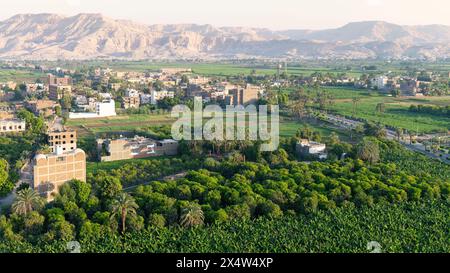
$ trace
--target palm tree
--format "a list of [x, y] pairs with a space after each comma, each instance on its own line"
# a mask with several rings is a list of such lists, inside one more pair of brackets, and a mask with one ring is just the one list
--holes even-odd
[[202, 210], [199, 205], [194, 204], [192, 204], [182, 210], [182, 214], [180, 220], [181, 227], [182, 226], [186, 228], [202, 225], [203, 225], [204, 221], [204, 214]]
[[28, 188], [20, 190], [17, 194], [17, 197], [12, 205], [12, 209], [14, 213], [20, 214], [22, 215], [26, 215], [35, 209], [37, 209], [42, 206], [43, 202], [43, 200], [39, 195], [38, 193], [33, 190], [29, 188]]
[[120, 216], [122, 225], [122, 233], [125, 233], [126, 227], [126, 221], [127, 215], [136, 215], [136, 211], [138, 207], [133, 197], [126, 193], [121, 193], [112, 203], [111, 208], [112, 206], [112, 211], [111, 218], [115, 217]]
[[401, 128], [396, 128], [396, 134], [398, 142], [400, 142], [401, 139], [403, 135], [403, 129]]
[[359, 98], [355, 97], [352, 99], [353, 109], [353, 117], [355, 117], [356, 116], [358, 103], [360, 100]]

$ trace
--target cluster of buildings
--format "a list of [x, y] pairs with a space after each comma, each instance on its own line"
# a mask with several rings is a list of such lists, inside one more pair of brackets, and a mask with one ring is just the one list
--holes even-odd
[[[48, 201], [53, 200], [59, 189], [63, 184], [73, 180], [86, 181], [86, 156], [85, 152], [77, 147], [77, 135], [76, 131], [64, 128], [63, 130], [49, 130], [47, 134], [48, 139], [49, 149], [45, 151], [38, 152], [33, 159], [30, 164], [32, 171], [31, 187], [39, 193], [44, 198]], [[143, 137], [136, 136], [132, 138], [106, 139], [98, 139], [97, 144], [98, 154], [100, 161], [105, 162], [138, 158], [143, 158], [159, 156], [172, 156], [178, 154], [178, 142], [170, 139], [164, 140], [155, 140]]]
[[142, 105], [149, 105], [147, 104], [155, 105], [161, 100], [165, 98], [175, 98], [175, 91], [161, 90], [159, 91], [155, 90], [151, 90], [149, 95], [143, 92], [133, 89], [127, 89], [124, 96], [122, 98], [122, 108], [127, 109], [134, 108], [138, 108]]
[[[129, 109], [137, 109], [144, 105], [157, 105], [159, 101], [167, 98], [172, 99], [176, 97], [185, 98], [202, 97], [204, 102], [214, 102], [229, 105], [244, 105], [256, 103], [260, 97], [264, 95], [264, 90], [260, 86], [248, 84], [244, 85], [238, 85], [227, 82], [219, 82], [211, 78], [192, 74], [192, 70], [188, 68], [165, 68], [152, 72], [123, 72], [100, 68], [94, 70], [87, 73], [82, 81], [75, 82], [68, 74], [73, 72], [58, 68], [46, 71], [53, 71], [44, 82], [26, 83], [26, 90], [22, 95], [27, 98], [23, 105], [37, 115], [48, 117], [55, 115], [58, 107], [68, 114], [68, 118], [73, 119], [98, 118], [116, 116], [116, 108]], [[1, 90], [17, 89], [16, 82], [0, 83]], [[0, 100], [9, 100], [15, 96], [15, 92], [6, 91], [6, 93], [2, 91], [0, 95]]]
[[427, 92], [432, 84], [432, 81], [426, 81], [420, 80], [416, 77], [401, 77], [399, 76], [395, 77], [381, 76], [370, 79], [370, 87], [377, 90], [382, 91], [389, 92], [393, 90], [400, 90], [401, 94], [407, 96], [413, 96], [422, 95]]

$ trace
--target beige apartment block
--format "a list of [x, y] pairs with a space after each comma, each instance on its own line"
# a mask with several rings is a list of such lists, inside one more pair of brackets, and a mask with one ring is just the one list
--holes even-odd
[[54, 196], [58, 193], [59, 187], [65, 183], [74, 179], [84, 181], [86, 181], [86, 156], [84, 151], [80, 149], [75, 150], [64, 154], [60, 149], [56, 153], [48, 154], [39, 154], [35, 156], [33, 164], [33, 183], [32, 187], [42, 196], [49, 201], [53, 200]]
[[132, 96], [128, 97], [123, 97], [123, 101], [122, 105], [124, 109], [135, 108], [139, 108], [140, 104], [140, 97], [138, 96]]
[[47, 84], [50, 85], [72, 85], [73, 82], [71, 77], [67, 76], [63, 77], [58, 77], [51, 74], [50, 73], [47, 77]]
[[65, 97], [63, 96], [71, 96], [72, 92], [72, 87], [69, 85], [50, 85], [49, 88], [49, 99], [56, 101], [61, 99]]
[[230, 90], [228, 98], [226, 98], [226, 103], [229, 105], [244, 105], [255, 104], [258, 100], [259, 96], [262, 91], [260, 87], [253, 85], [248, 84], [245, 88], [241, 88], [241, 87], [234, 89]]
[[50, 147], [52, 153], [55, 153], [58, 146], [62, 148], [62, 153], [73, 151], [77, 149], [77, 135], [76, 131], [72, 130], [66, 130], [64, 131], [52, 131], [48, 132], [48, 140]]

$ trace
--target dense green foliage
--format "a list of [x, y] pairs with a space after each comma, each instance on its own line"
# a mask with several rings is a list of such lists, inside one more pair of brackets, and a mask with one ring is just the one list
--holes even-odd
[[409, 109], [409, 111], [416, 113], [422, 113], [439, 116], [445, 116], [450, 117], [450, 106], [442, 107], [438, 106], [426, 105], [411, 105]]
[[142, 184], [153, 180], [160, 179], [166, 176], [190, 170], [198, 169], [202, 165], [202, 160], [185, 157], [178, 158], [170, 157], [159, 157], [157, 158], [151, 158], [143, 160], [121, 161], [112, 162], [90, 163], [88, 166], [88, 179], [92, 184], [96, 184], [97, 180], [103, 177], [114, 177], [120, 180], [121, 185], [125, 187]]
[[[218, 224], [203, 228], [185, 229], [177, 227], [165, 228], [154, 227], [138, 232], [128, 233], [124, 236], [103, 232], [91, 224], [90, 232], [80, 239], [81, 251], [95, 253], [113, 252], [117, 253], [132, 252], [158, 253], [163, 252], [219, 253], [268, 252], [285, 253], [316, 252], [320, 253], [351, 252], [368, 253], [367, 244], [372, 241], [380, 242], [383, 252], [444, 253], [450, 252], [450, 235], [448, 231], [450, 212], [449, 203], [428, 203], [418, 204], [409, 203], [401, 205], [376, 205], [372, 207], [357, 208], [350, 206], [329, 211], [322, 211], [306, 216], [288, 216], [278, 219], [260, 218], [256, 220], [241, 220]], [[67, 252], [66, 243], [62, 241], [40, 242], [34, 245], [25, 242], [3, 241], [0, 245], [0, 252]], [[3, 221], [0, 217], [0, 227]]]
[[38, 149], [40, 144], [44, 142], [44, 137], [43, 133], [45, 129], [45, 125], [44, 120], [40, 117], [36, 117], [30, 112], [26, 110], [22, 110], [18, 112], [18, 117], [26, 121], [27, 127], [27, 131], [24, 133], [11, 134], [0, 136], [0, 159], [3, 159], [7, 161], [9, 165], [9, 179], [3, 183], [0, 183], [0, 196], [7, 194], [13, 189], [14, 185], [18, 178], [18, 174], [20, 169], [31, 153], [33, 151]]
[[[413, 202], [445, 202], [450, 199], [450, 184], [448, 179], [430, 174], [410, 174], [400, 169], [393, 163], [365, 163], [357, 158], [330, 162], [316, 162], [309, 164], [289, 160], [286, 152], [282, 150], [262, 155], [259, 162], [246, 162], [237, 154], [232, 155], [222, 162], [209, 158], [202, 162], [191, 158], [183, 159], [172, 158], [134, 161], [113, 169], [106, 168], [88, 176], [88, 183], [77, 181], [67, 183], [60, 188], [60, 195], [43, 209], [36, 208], [20, 214], [21, 210], [13, 210], [9, 216], [0, 218], [0, 235], [2, 239], [35, 244], [51, 242], [55, 240], [82, 240], [96, 234], [111, 234], [116, 237], [123, 230], [128, 234], [156, 228], [195, 227], [206, 224], [205, 229], [209, 229], [211, 225], [222, 224], [226, 225], [234, 221], [248, 223], [249, 220], [314, 215], [323, 211], [332, 211], [350, 207], [376, 207], [380, 205], [400, 205]], [[166, 174], [200, 167], [204, 169], [189, 171], [184, 178], [162, 182], [153, 180]], [[136, 188], [126, 189], [132, 195], [122, 199], [124, 186], [142, 184]], [[119, 213], [126, 203], [128, 208], [128, 214]], [[387, 148], [387, 144], [380, 142], [381, 151]]]
[[376, 203], [398, 203], [408, 201], [414, 201], [440, 199], [447, 200], [450, 196], [450, 185], [448, 180], [441, 180], [435, 177], [428, 176], [414, 176], [397, 169], [396, 164], [377, 164], [370, 166], [358, 160], [348, 160], [331, 163], [322, 163], [316, 162], [309, 165], [290, 161], [276, 165], [270, 165], [258, 163], [227, 163], [211, 168], [216, 171], [201, 170], [189, 172], [185, 178], [176, 181], [160, 182], [154, 182], [147, 186], [141, 186], [136, 189], [135, 196], [144, 214], [158, 213], [165, 217], [167, 224], [173, 224], [177, 220], [176, 210], [186, 202], [197, 202], [202, 205], [206, 215], [206, 222], [210, 223], [239, 218], [252, 218], [262, 216], [278, 217], [284, 213], [293, 214], [297, 213], [304, 214], [314, 212], [320, 209], [327, 209], [344, 206], [349, 202], [359, 205], [372, 205]]
[[432, 160], [425, 156], [405, 149], [399, 144], [395, 142], [389, 141], [385, 141], [380, 144], [381, 150], [381, 161], [389, 163], [395, 163], [398, 169], [406, 172], [412, 175], [416, 175], [426, 177], [431, 180], [435, 178], [443, 180], [450, 181], [450, 165], [440, 162], [436, 160]]

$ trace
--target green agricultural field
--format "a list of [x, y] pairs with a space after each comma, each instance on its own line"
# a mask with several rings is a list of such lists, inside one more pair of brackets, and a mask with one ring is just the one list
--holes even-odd
[[[131, 132], [137, 129], [146, 128], [150, 126], [169, 125], [176, 121], [168, 115], [159, 115], [137, 114], [135, 115], [124, 115], [113, 117], [94, 119], [84, 119], [68, 120], [65, 124], [69, 127], [77, 130], [80, 137], [85, 138], [93, 136], [97, 134], [110, 132], [120, 133], [118, 132], [124, 133]], [[298, 129], [302, 128], [307, 123], [294, 120], [288, 120], [281, 118], [280, 123], [280, 137], [294, 137]], [[333, 132], [337, 132], [338, 134], [343, 140], [348, 139], [348, 135], [335, 129], [326, 124], [312, 123], [308, 123], [309, 127], [325, 136], [329, 136]]]
[[[450, 97], [430, 98], [396, 98], [385, 96], [375, 96], [373, 97], [361, 97], [357, 104], [356, 117], [365, 119], [374, 122], [380, 122], [385, 125], [403, 128], [412, 131], [417, 131], [420, 133], [440, 132], [450, 130], [450, 118], [442, 116], [437, 116], [420, 113], [413, 113], [409, 111], [410, 105], [426, 104], [427, 105], [448, 105], [450, 102]], [[349, 116], [353, 116], [353, 103], [351, 99], [339, 99], [329, 108], [339, 114]], [[376, 108], [379, 103], [385, 103], [385, 113], [377, 113]]]
[[[138, 71], [140, 72], [152, 70], [157, 70], [161, 68], [192, 68], [193, 72], [201, 75], [220, 76], [249, 75], [256, 71], [256, 75], [273, 75], [277, 73], [276, 65], [274, 64], [269, 65], [267, 64], [262, 65], [254, 64], [240, 64], [218, 63], [189, 63], [183, 62], [179, 63], [169, 62], [157, 62], [159, 63], [142, 61], [98, 62], [88, 62], [83, 64], [83, 66], [97, 66], [108, 67], [120, 71]], [[310, 75], [315, 72], [324, 73], [331, 73], [335, 74], [340, 73], [345, 73], [349, 76], [356, 77], [364, 73], [362, 70], [347, 70], [336, 67], [329, 67], [318, 65], [305, 64], [300, 66], [298, 65], [288, 65], [287, 73], [291, 75]], [[80, 65], [76, 66], [68, 64], [69, 67], [78, 68]]]
[[[381, 95], [379, 93], [375, 91], [371, 91], [363, 89], [358, 89], [346, 87], [320, 87], [320, 90], [324, 90], [333, 96], [334, 99], [351, 99], [356, 97], [357, 98], [368, 98], [377, 97]], [[290, 88], [281, 89], [281, 92], [288, 94], [289, 94], [293, 92], [298, 88], [292, 87]], [[310, 94], [313, 95], [317, 92], [315, 90], [311, 88], [312, 89], [304, 88], [308, 91], [312, 93]]]
[[80, 131], [80, 136], [108, 132], [117, 132], [132, 131], [139, 128], [151, 126], [170, 124], [174, 121], [169, 115], [143, 114], [137, 114], [135, 115], [123, 115], [112, 117], [103, 118], [95, 119], [84, 119], [68, 120], [66, 124], [68, 127], [73, 128]]
[[34, 82], [36, 79], [45, 77], [45, 74], [32, 71], [24, 70], [3, 69], [0, 69], [0, 82], [3, 82], [12, 81], [20, 83], [26, 81], [24, 82], [30, 81]]
[[[422, 105], [445, 106], [450, 105], [450, 97], [407, 97], [395, 98], [373, 91], [341, 87], [321, 87], [320, 89], [326, 91], [332, 95], [334, 99], [334, 104], [329, 109], [341, 115], [353, 116], [353, 98], [358, 98], [356, 117], [375, 122], [380, 122], [386, 125], [391, 126], [398, 127], [421, 133], [425, 133], [450, 130], [450, 119], [442, 116], [440, 117], [419, 113], [413, 113], [408, 110], [411, 105]], [[384, 103], [386, 107], [385, 113], [376, 113], [376, 106], [380, 103]], [[295, 90], [291, 88], [282, 90], [282, 92], [290, 93]], [[311, 89], [312, 96], [317, 91]]]
[[285, 120], [281, 119], [280, 124], [280, 137], [284, 138], [287, 137], [291, 137], [295, 136], [298, 130], [303, 128], [306, 125], [310, 127], [313, 131], [318, 132], [324, 137], [330, 136], [333, 132], [337, 134], [341, 140], [349, 141], [350, 139], [349, 135], [341, 130], [332, 127], [323, 123], [312, 123], [300, 121], [292, 120]]

